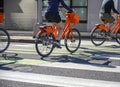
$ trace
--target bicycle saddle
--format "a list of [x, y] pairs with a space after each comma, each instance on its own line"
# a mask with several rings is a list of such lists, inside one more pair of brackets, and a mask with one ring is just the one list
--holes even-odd
[[44, 28], [48, 25], [45, 24], [43, 24], [38, 27], [43, 28]]

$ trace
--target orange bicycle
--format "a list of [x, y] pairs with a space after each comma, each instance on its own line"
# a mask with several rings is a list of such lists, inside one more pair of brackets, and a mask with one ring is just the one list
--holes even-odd
[[[78, 23], [79, 23], [80, 18], [76, 13], [72, 12], [73, 13], [66, 13], [66, 21], [64, 25], [64, 28], [62, 33], [62, 37], [64, 40], [65, 46], [67, 50], [71, 53], [73, 53], [78, 50], [79, 47], [81, 43], [81, 36], [79, 31], [72, 26], [73, 25], [77, 24]], [[53, 50], [56, 46], [54, 44], [55, 38], [57, 37], [58, 33], [58, 29], [54, 27], [45, 25], [41, 26], [39, 26], [39, 30], [40, 29], [35, 38], [35, 47], [38, 54], [43, 57], [49, 56]]]
[[[8, 31], [2, 28], [0, 28], [0, 53], [3, 53], [6, 49], [7, 51], [8, 46], [9, 48], [10, 42], [10, 36], [8, 32], [6, 32]], [[4, 14], [2, 13], [0, 13], [0, 24], [3, 24], [4, 22]]]
[[107, 26], [106, 28], [105, 24], [96, 24], [91, 33], [91, 39], [92, 43], [96, 46], [100, 46], [101, 45], [108, 39], [112, 39], [112, 37], [114, 37], [118, 43], [119, 45], [120, 43], [120, 15], [118, 15], [117, 22], [112, 28], [111, 31]]

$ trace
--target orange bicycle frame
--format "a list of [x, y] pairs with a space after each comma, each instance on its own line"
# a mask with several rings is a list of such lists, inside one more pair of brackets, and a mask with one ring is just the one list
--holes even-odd
[[69, 34], [72, 30], [73, 28], [69, 25], [71, 24], [66, 22], [63, 30], [62, 37], [63, 38], [67, 38]]
[[[71, 26], [70, 25], [70, 24], [74, 24], [74, 25], [78, 23], [80, 19], [80, 16], [76, 14], [73, 12], [71, 13], [66, 13], [66, 20], [65, 24], [62, 35], [62, 38], [68, 38], [69, 33], [72, 31], [73, 27]], [[73, 36], [72, 35], [72, 37], [73, 37]]]
[[[67, 38], [69, 34], [72, 30], [73, 29], [70, 25], [71, 23], [76, 24], [79, 22], [80, 18], [80, 17], [73, 12], [71, 13], [66, 13], [66, 22], [64, 26], [64, 28], [62, 34], [62, 38]], [[39, 35], [40, 35], [45, 32], [49, 35], [49, 34], [53, 34], [55, 38], [56, 37], [58, 36], [58, 30], [55, 26], [54, 28], [51, 26], [46, 26], [44, 27], [40, 27], [40, 31], [36, 34]]]
[[[113, 28], [112, 33], [114, 34], [118, 32], [119, 30], [120, 32], [120, 15], [118, 15], [118, 19], [116, 24]], [[93, 30], [98, 28], [102, 31], [103, 30], [107, 32], [109, 31], [109, 28], [104, 25], [106, 24], [96, 24], [94, 28], [93, 29]]]
[[39, 35], [40, 35], [45, 32], [48, 34], [46, 35], [53, 34], [56, 38], [58, 34], [58, 30], [54, 28], [51, 26], [47, 26], [43, 27], [40, 27], [40, 31], [36, 34]]
[[98, 28], [102, 31], [103, 30], [105, 30], [107, 33], [109, 30], [106, 26], [105, 28], [105, 24], [96, 24], [94, 28], [91, 30], [94, 30]]
[[113, 28], [112, 33], [115, 34], [120, 31], [120, 15], [118, 15], [118, 18], [117, 23]]

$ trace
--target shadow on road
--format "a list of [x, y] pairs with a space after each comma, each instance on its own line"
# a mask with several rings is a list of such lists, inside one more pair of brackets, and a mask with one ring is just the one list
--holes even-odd
[[12, 70], [12, 68], [5, 66], [7, 65], [14, 64], [16, 62], [11, 62], [9, 63], [4, 63], [0, 64], [0, 69], [3, 70]]
[[[79, 48], [83, 50], [79, 52], [79, 55], [73, 55], [75, 54], [67, 55], [53, 56], [45, 57], [47, 58], [42, 58], [43, 60], [53, 62], [57, 62], [68, 63], [70, 62], [80, 64], [84, 64], [100, 67], [102, 67], [115, 68], [116, 66], [112, 64], [112, 60], [109, 59], [109, 57], [115, 57], [116, 55], [120, 57], [120, 53], [118, 52], [119, 53], [115, 52], [112, 52], [100, 50], [98, 48], [98, 50], [85, 47], [83, 47]], [[118, 46], [107, 46], [105, 47], [119, 48]]]
[[[14, 53], [2, 53], [1, 55], [0, 53], [0, 58], [1, 56], [0, 60], [5, 60], [6, 62], [7, 63], [4, 62], [5, 63], [0, 63], [0, 69], [3, 70], [13, 70], [12, 66], [10, 69], [9, 65], [15, 64], [18, 60], [22, 60], [24, 58], [17, 57], [18, 54]], [[7, 62], [7, 61], [8, 61], [9, 62]]]

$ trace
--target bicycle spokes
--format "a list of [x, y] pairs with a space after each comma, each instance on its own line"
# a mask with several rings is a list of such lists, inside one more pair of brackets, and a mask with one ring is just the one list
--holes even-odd
[[67, 38], [65, 40], [65, 45], [67, 50], [72, 53], [78, 50], [79, 47], [81, 42], [81, 37], [79, 31], [77, 29], [73, 29], [69, 34]]
[[9, 34], [6, 30], [2, 29], [0, 29], [0, 53], [5, 51], [9, 46], [10, 42], [10, 38]]
[[119, 45], [120, 43], [120, 30], [116, 35], [116, 40], [118, 43]]
[[93, 30], [91, 34], [91, 39], [92, 43], [96, 46], [99, 46], [103, 44], [106, 39], [106, 32], [105, 31], [101, 31], [98, 27], [97, 29]]
[[54, 49], [53, 42], [54, 39], [53, 39], [52, 35], [42, 35], [38, 37], [37, 36], [37, 41], [34, 43], [36, 43], [36, 47], [35, 45], [37, 51], [39, 55], [45, 57], [49, 55], [53, 50]]

